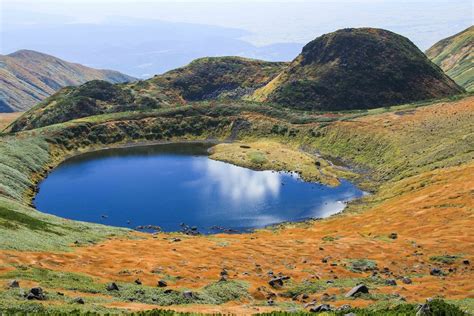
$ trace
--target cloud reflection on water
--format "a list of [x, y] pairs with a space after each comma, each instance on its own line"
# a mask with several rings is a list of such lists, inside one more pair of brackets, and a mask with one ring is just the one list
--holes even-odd
[[222, 197], [230, 200], [234, 203], [255, 203], [263, 200], [267, 197], [277, 198], [279, 196], [281, 187], [281, 179], [279, 174], [269, 171], [260, 171], [258, 172], [229, 164], [209, 159], [196, 161], [194, 167], [203, 173], [203, 177], [199, 182], [204, 185], [213, 187], [206, 190], [217, 188]]

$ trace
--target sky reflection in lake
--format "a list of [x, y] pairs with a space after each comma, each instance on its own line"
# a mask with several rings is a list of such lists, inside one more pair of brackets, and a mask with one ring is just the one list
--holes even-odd
[[196, 226], [203, 232], [208, 232], [211, 226], [217, 226], [239, 230], [251, 229], [285, 221], [295, 221], [313, 217], [325, 217], [340, 211], [345, 207], [343, 202], [361, 196], [363, 192], [347, 181], [343, 181], [340, 186], [332, 188], [319, 184], [303, 182], [297, 176], [269, 171], [255, 171], [222, 162], [210, 160], [206, 155], [206, 145], [161, 145], [155, 146], [117, 149], [91, 153], [71, 159], [54, 170], [40, 185], [40, 191], [35, 200], [35, 204], [39, 210], [72, 219], [133, 228], [140, 225], [159, 225], [166, 231], [178, 231], [181, 223]]

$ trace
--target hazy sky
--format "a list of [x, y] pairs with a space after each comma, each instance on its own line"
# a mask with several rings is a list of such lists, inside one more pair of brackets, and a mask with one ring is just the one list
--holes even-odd
[[[466, 28], [473, 23], [473, 0], [364, 0], [302, 1], [236, 0], [232, 1], [220, 0], [209, 0], [205, 2], [196, 0], [176, 1], [150, 0], [1, 0], [2, 6], [2, 21], [10, 21], [5, 23], [25, 24], [54, 22], [71, 23], [81, 22], [100, 23], [112, 17], [121, 17], [205, 24], [237, 28], [250, 32], [243, 39], [257, 45], [273, 44], [279, 42], [292, 42], [305, 43], [321, 34], [345, 27], [373, 26], [389, 29], [409, 37], [421, 48], [425, 49], [438, 40]], [[50, 18], [35, 21], [34, 13], [50, 14]]]

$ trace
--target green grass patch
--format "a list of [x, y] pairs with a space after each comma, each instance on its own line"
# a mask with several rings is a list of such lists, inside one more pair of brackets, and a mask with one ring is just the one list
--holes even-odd
[[255, 151], [253, 152], [248, 153], [248, 156], [251, 162], [255, 164], [263, 164], [268, 161], [265, 155], [266, 154], [256, 151]]
[[347, 269], [353, 272], [360, 273], [367, 271], [370, 271], [376, 268], [377, 266], [376, 262], [368, 259], [350, 259], [349, 261], [348, 259]]
[[450, 264], [454, 263], [457, 259], [461, 258], [463, 256], [457, 255], [449, 255], [445, 254], [447, 255], [442, 255], [434, 256], [430, 257], [430, 261], [446, 264]]

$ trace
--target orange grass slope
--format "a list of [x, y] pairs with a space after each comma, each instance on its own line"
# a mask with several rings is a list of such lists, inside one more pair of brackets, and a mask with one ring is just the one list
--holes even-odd
[[[410, 302], [420, 302], [429, 297], [440, 296], [449, 299], [474, 298], [474, 229], [474, 162], [470, 162], [443, 168], [435, 164], [435, 170], [421, 168], [422, 172], [400, 180], [387, 182], [373, 195], [366, 197], [364, 203], [351, 204], [346, 212], [324, 220], [295, 224], [248, 234], [201, 236], [178, 236], [182, 241], [175, 242], [169, 234], [148, 235], [136, 233], [137, 239], [116, 238], [94, 245], [76, 248], [68, 253], [0, 251], [0, 266], [19, 264], [54, 270], [81, 273], [95, 277], [98, 282], [119, 281], [132, 282], [138, 277], [146, 285], [155, 286], [157, 281], [164, 277], [170, 277], [169, 288], [197, 289], [219, 280], [222, 269], [227, 269], [230, 280], [240, 280], [248, 283], [251, 298], [240, 302], [233, 302], [218, 306], [196, 305], [170, 307], [182, 311], [253, 313], [265, 310], [255, 305], [265, 304], [271, 293], [280, 294], [273, 299], [278, 302], [290, 302], [293, 298], [281, 294], [298, 292], [298, 287], [303, 288], [308, 298], [296, 297], [292, 304], [301, 304], [316, 299], [321, 302], [325, 294], [336, 295], [332, 305], [338, 306], [348, 303], [354, 306], [366, 306], [377, 302], [377, 297], [384, 299], [402, 298]], [[473, 97], [457, 101], [418, 108], [407, 114], [387, 113], [359, 118], [349, 122], [342, 122], [337, 125], [350, 125], [360, 133], [371, 131], [388, 135], [420, 130], [430, 131], [443, 121], [456, 122], [461, 116], [468, 117], [474, 112]], [[390, 286], [383, 283], [371, 285], [372, 298], [349, 300], [342, 296], [358, 279], [368, 280], [373, 271], [351, 271], [351, 262], [358, 259], [369, 260], [377, 265], [380, 279], [396, 279], [398, 286]], [[269, 287], [269, 271], [289, 276], [290, 280], [281, 290]], [[334, 285], [325, 285], [323, 290], [312, 291], [304, 287], [305, 281], [316, 282], [336, 281]], [[115, 307], [137, 310], [154, 308], [150, 305], [122, 302], [114, 303]], [[442, 276], [429, 275], [432, 268], [439, 268], [446, 274]], [[442, 256], [453, 256], [453, 263], [443, 263]], [[401, 277], [410, 277], [412, 284], [403, 284]]]

